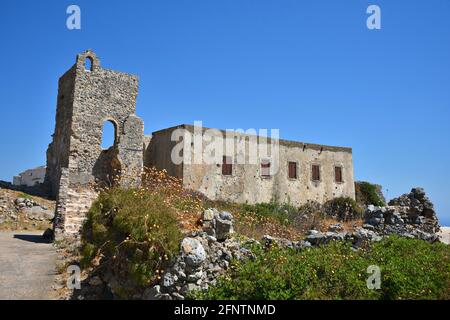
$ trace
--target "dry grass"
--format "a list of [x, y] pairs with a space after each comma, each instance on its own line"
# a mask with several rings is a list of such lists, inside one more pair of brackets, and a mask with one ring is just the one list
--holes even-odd
[[162, 195], [165, 199], [164, 202], [175, 209], [180, 226], [183, 231], [188, 231], [199, 230], [201, 223], [201, 215], [203, 211], [203, 200], [200, 194], [185, 189], [180, 179], [168, 175], [166, 170], [160, 171], [154, 168], [145, 168], [142, 179], [142, 192], [148, 192], [154, 194]]
[[357, 227], [361, 227], [363, 223], [362, 219], [346, 221], [340, 221], [334, 218], [326, 217], [323, 212], [313, 210], [305, 214], [299, 214], [285, 221], [281, 221], [277, 218], [272, 216], [267, 216], [261, 215], [255, 212], [244, 210], [243, 205], [221, 201], [213, 201], [204, 199], [203, 204], [204, 208], [214, 207], [220, 210], [228, 211], [233, 214], [235, 221], [234, 228], [237, 233], [255, 239], [260, 239], [265, 235], [293, 240], [298, 240], [302, 239], [306, 236], [308, 231], [312, 229], [324, 232], [328, 231], [329, 226], [338, 223], [343, 227], [343, 231], [350, 231]]
[[55, 207], [55, 201], [47, 199], [42, 197], [30, 195], [23, 192], [13, 190], [5, 189], [0, 189], [0, 198], [3, 198], [8, 200], [9, 202], [10, 200], [13, 205], [14, 200], [18, 198], [24, 198], [31, 199], [40, 204], [40, 205], [44, 205], [48, 207], [50, 209], [54, 209]]
[[356, 228], [356, 227], [360, 227], [362, 226], [364, 222], [360, 219], [351, 221], [344, 221], [344, 222], [329, 218], [326, 218], [321, 221], [317, 230], [324, 232], [328, 230], [329, 226], [335, 224], [339, 223], [343, 228], [343, 231], [350, 231]]
[[302, 238], [305, 232], [302, 232], [294, 225], [287, 223], [283, 223], [271, 216], [262, 216], [254, 212], [248, 212], [244, 211], [241, 204], [232, 203], [221, 201], [213, 201], [205, 199], [204, 198], [203, 203], [204, 208], [212, 207], [232, 213], [234, 220], [234, 229], [236, 233], [255, 239], [260, 239], [265, 235], [270, 235], [274, 237], [285, 238], [296, 240]]
[[[237, 233], [253, 238], [259, 239], [264, 235], [269, 235], [282, 238], [287, 238], [295, 240], [303, 238], [308, 231], [312, 229], [323, 231], [327, 231], [330, 224], [341, 223], [345, 231], [350, 231], [356, 226], [362, 226], [362, 220], [342, 222], [326, 217], [317, 205], [313, 203], [309, 203], [302, 207], [302, 209], [284, 221], [269, 215], [263, 215], [244, 209], [244, 205], [221, 201], [213, 201], [208, 199], [200, 193], [190, 190], [185, 189], [181, 179], [168, 175], [167, 170], [158, 170], [154, 168], [145, 168], [142, 175], [142, 185], [138, 192], [162, 195], [169, 206], [175, 209], [182, 233], [188, 232], [201, 229], [201, 217], [202, 213], [205, 209], [213, 207], [222, 210], [226, 210], [233, 214], [235, 221], [234, 228]], [[120, 184], [120, 177], [116, 176], [112, 185]]]
[[8, 219], [0, 224], [0, 230], [4, 231], [23, 230], [44, 230], [51, 227], [51, 223], [47, 221], [36, 221], [30, 220], [26, 218], [24, 213], [16, 208], [14, 202], [18, 198], [24, 198], [31, 199], [37, 203], [41, 205], [47, 206], [49, 210], [55, 210], [55, 201], [50, 200], [40, 197], [36, 196], [32, 196], [28, 194], [18, 191], [6, 189], [0, 189], [0, 216], [5, 215], [3, 216], [8, 217], [11, 212], [17, 216], [17, 220], [13, 221]]
[[22, 231], [26, 230], [31, 231], [43, 231], [47, 229], [52, 227], [52, 223], [44, 221], [31, 221], [26, 219], [20, 215], [19, 214], [18, 221], [7, 221], [0, 224], [0, 231]]

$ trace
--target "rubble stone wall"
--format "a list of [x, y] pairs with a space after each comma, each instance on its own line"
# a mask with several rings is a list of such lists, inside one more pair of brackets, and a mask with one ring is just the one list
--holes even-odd
[[[265, 143], [271, 150], [270, 141], [261, 142], [261, 136], [255, 140], [246, 135], [237, 134], [237, 139], [244, 139], [245, 150], [235, 149], [231, 175], [222, 175], [222, 154], [218, 163], [195, 163], [194, 148], [193, 126], [181, 125], [163, 130], [154, 133], [146, 157], [146, 164], [155, 166], [159, 169], [165, 169], [172, 175], [182, 178], [184, 187], [200, 192], [211, 199], [253, 204], [275, 200], [282, 202], [288, 202], [298, 206], [312, 200], [322, 203], [337, 197], [346, 197], [355, 198], [354, 178], [352, 152], [351, 148], [318, 145], [292, 141], [280, 140], [279, 145], [278, 170], [268, 178], [261, 175], [261, 166], [259, 162], [262, 158], [258, 156], [257, 162], [249, 160], [249, 150], [262, 147]], [[171, 134], [178, 129], [184, 129], [185, 135], [191, 135], [182, 137], [184, 145], [180, 154], [183, 158], [183, 164], [175, 166], [172, 162], [171, 153], [175, 146], [182, 140], [171, 141]], [[288, 162], [295, 162], [297, 166], [297, 177], [293, 179], [288, 176]], [[311, 172], [313, 165], [318, 165], [320, 169], [320, 181], [313, 181]], [[335, 182], [335, 167], [342, 168], [342, 182]], [[203, 150], [207, 149], [208, 142], [203, 141]], [[276, 167], [275, 160], [271, 162], [271, 167]], [[188, 155], [186, 150], [190, 150], [192, 154]], [[222, 150], [226, 150], [226, 141]], [[219, 135], [224, 132], [217, 130]], [[245, 161], [238, 161], [239, 157]], [[228, 155], [225, 151], [223, 155]], [[186, 161], [187, 156], [190, 160]]]
[[[143, 121], [135, 115], [138, 89], [138, 80], [136, 76], [100, 68], [100, 62], [95, 53], [89, 50], [77, 56], [75, 65], [60, 78], [59, 83], [55, 131], [47, 152], [47, 161], [46, 184], [50, 187], [52, 195], [57, 198], [57, 209], [55, 223], [55, 234], [78, 233], [90, 204], [95, 197], [97, 187], [107, 187], [116, 184], [115, 175], [120, 176], [120, 183], [124, 185], [139, 185], [143, 162]], [[111, 122], [115, 128], [114, 145], [107, 150], [102, 149], [103, 126], [106, 121]]]

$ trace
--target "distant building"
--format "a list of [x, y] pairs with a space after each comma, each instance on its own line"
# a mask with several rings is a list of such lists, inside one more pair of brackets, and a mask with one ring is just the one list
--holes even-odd
[[45, 178], [46, 171], [46, 167], [45, 166], [42, 166], [31, 169], [29, 169], [23, 172], [18, 175], [13, 177], [13, 185], [20, 186], [28, 186], [30, 187], [35, 185], [39, 183], [43, 183]]

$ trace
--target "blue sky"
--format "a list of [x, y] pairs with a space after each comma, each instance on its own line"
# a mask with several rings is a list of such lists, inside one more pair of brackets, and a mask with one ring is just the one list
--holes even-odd
[[[0, 144], [0, 180], [11, 180], [13, 175], [27, 168], [45, 164], [45, 151], [53, 133], [58, 79], [74, 62], [76, 54], [91, 47], [101, 59], [103, 67], [140, 75], [140, 88], [137, 106], [139, 116], [144, 119], [146, 133], [177, 124], [202, 120], [205, 126], [221, 128], [279, 128], [281, 138], [318, 143], [353, 147], [356, 179], [383, 184], [388, 199], [406, 192], [416, 185], [424, 187], [435, 204], [442, 223], [450, 226], [450, 125], [450, 0], [380, 1], [345, 0], [312, 1], [288, 0], [244, 0], [60, 1], [7, 1], [0, 4], [0, 32], [1, 38], [0, 63]], [[371, 4], [379, 4], [382, 14], [382, 30], [366, 29], [366, 8]], [[67, 30], [66, 25], [66, 9], [72, 3], [81, 7], [81, 30]]]

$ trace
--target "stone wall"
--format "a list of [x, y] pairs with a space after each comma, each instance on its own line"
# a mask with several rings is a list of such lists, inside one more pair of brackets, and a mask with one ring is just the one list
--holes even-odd
[[[60, 78], [59, 83], [55, 131], [47, 152], [47, 161], [46, 184], [50, 186], [52, 195], [57, 198], [57, 209], [55, 223], [55, 234], [77, 234], [98, 188], [109, 187], [119, 182], [115, 177], [120, 177], [120, 183], [127, 186], [139, 184], [143, 163], [143, 121], [135, 115], [138, 89], [138, 80], [136, 76], [100, 68], [100, 61], [93, 52], [89, 50], [77, 56], [76, 64]], [[114, 145], [107, 150], [102, 149], [103, 126], [106, 121], [111, 122], [115, 128]], [[86, 68], [88, 59], [91, 66]]]
[[[210, 164], [198, 164], [192, 163], [194, 158], [194, 148], [188, 148], [193, 146], [193, 127], [188, 125], [181, 125], [154, 133], [150, 144], [151, 148], [146, 154], [146, 164], [150, 164], [182, 178], [185, 187], [202, 193], [212, 200], [223, 200], [241, 203], [251, 203], [268, 202], [274, 199], [281, 202], [289, 202], [295, 205], [302, 205], [310, 199], [321, 203], [336, 197], [346, 197], [355, 198], [352, 152], [350, 148], [333, 147], [282, 140], [279, 141], [279, 157], [278, 170], [270, 177], [262, 177], [260, 159], [252, 163], [249, 159], [249, 150], [253, 147], [259, 147], [264, 143], [269, 145], [269, 151], [271, 142], [252, 139], [245, 135], [238, 135], [238, 139], [245, 139], [245, 150], [235, 150], [235, 158], [233, 159], [232, 174], [228, 176], [222, 174], [221, 159], [218, 163]], [[185, 133], [191, 137], [183, 136], [184, 145], [182, 155], [184, 159], [182, 165], [174, 166], [171, 159], [171, 153], [176, 142], [171, 141], [172, 132], [177, 129], [186, 129]], [[297, 178], [293, 179], [288, 177], [288, 162], [297, 162]], [[312, 165], [320, 165], [320, 181], [313, 181], [311, 175]], [[335, 182], [334, 166], [342, 167], [343, 182]], [[191, 150], [190, 158], [192, 162], [186, 161], [186, 150]], [[245, 162], [237, 161], [238, 157], [245, 158]], [[203, 141], [203, 148], [208, 143]], [[218, 135], [224, 132], [218, 130]]]
[[59, 190], [59, 182], [61, 175], [61, 168], [67, 168], [69, 160], [69, 147], [72, 122], [74, 95], [74, 91], [76, 71], [76, 65], [75, 65], [70, 69], [59, 79], [58, 86], [57, 107], [55, 121], [55, 128], [52, 141], [47, 150], [47, 163], [45, 180], [45, 184], [48, 185], [51, 195], [56, 198]]
[[183, 164], [175, 164], [171, 159], [171, 153], [177, 142], [171, 140], [171, 135], [173, 130], [164, 129], [159, 131], [154, 132], [149, 140], [148, 146], [146, 148], [144, 158], [144, 166], [149, 167], [154, 167], [160, 170], [165, 169], [169, 175], [179, 178], [183, 178]]
[[[77, 56], [76, 62], [59, 80], [55, 131], [47, 152], [47, 164], [45, 185], [57, 200], [55, 223], [55, 234], [77, 234], [88, 210], [99, 189], [119, 184], [126, 187], [139, 185], [144, 164], [166, 170], [171, 175], [182, 179], [184, 187], [201, 192], [211, 199], [253, 203], [275, 200], [300, 205], [311, 199], [321, 203], [330, 199], [343, 196], [354, 198], [352, 149], [280, 140], [279, 149], [279, 169], [269, 177], [261, 176], [260, 162], [238, 164], [234, 158], [232, 174], [228, 176], [222, 175], [221, 163], [201, 164], [192, 164], [185, 159], [191, 153], [182, 151], [183, 162], [173, 163], [171, 155], [180, 143], [171, 140], [173, 131], [178, 128], [187, 129], [181, 138], [185, 149], [192, 144], [187, 138], [192, 135], [193, 127], [184, 125], [155, 132], [152, 136], [144, 136], [142, 120], [136, 116], [136, 100], [138, 92], [138, 80], [136, 76], [105, 69], [100, 66], [100, 61], [94, 53], [89, 50]], [[115, 129], [113, 146], [106, 150], [101, 147], [104, 124], [111, 121]], [[246, 134], [235, 137], [245, 141], [246, 148], [262, 147], [271, 143], [251, 139]], [[298, 176], [292, 180], [288, 176], [288, 164], [291, 160], [297, 164]], [[311, 179], [311, 165], [320, 165], [321, 178], [317, 182]], [[342, 168], [343, 182], [335, 182], [334, 176], [335, 165]], [[236, 157], [246, 158], [249, 153], [245, 150], [239, 150]]]

